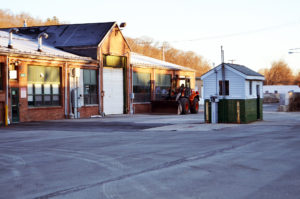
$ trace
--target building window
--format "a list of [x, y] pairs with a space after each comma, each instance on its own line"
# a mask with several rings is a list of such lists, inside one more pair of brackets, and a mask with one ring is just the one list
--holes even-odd
[[169, 74], [156, 74], [155, 84], [155, 88], [156, 100], [164, 99], [169, 96], [169, 92], [171, 88], [171, 75]]
[[4, 76], [3, 69], [3, 65], [4, 64], [0, 63], [0, 90], [3, 90], [4, 84], [3, 82], [4, 80], [3, 74]]
[[127, 61], [126, 57], [122, 56], [118, 56], [104, 55], [103, 59], [104, 65], [104, 66], [113, 67], [125, 67], [126, 65], [126, 59]]
[[134, 102], [150, 102], [151, 98], [151, 88], [150, 77], [150, 73], [145, 73], [133, 72], [133, 82]]
[[84, 69], [83, 72], [84, 93], [84, 103], [85, 105], [94, 104], [98, 104], [97, 95], [97, 81], [96, 70], [92, 70]]
[[[225, 80], [225, 95], [227, 95], [228, 97], [229, 93], [229, 80]], [[219, 95], [223, 95], [222, 92], [223, 89], [221, 88], [223, 88], [222, 83], [222, 81], [219, 81]]]
[[61, 73], [60, 68], [56, 67], [33, 66], [28, 66], [28, 81], [27, 85], [28, 101], [28, 105], [31, 106], [37, 107], [42, 106], [57, 106], [61, 105], [60, 94], [61, 77]]
[[249, 81], [249, 95], [252, 95], [252, 81]]

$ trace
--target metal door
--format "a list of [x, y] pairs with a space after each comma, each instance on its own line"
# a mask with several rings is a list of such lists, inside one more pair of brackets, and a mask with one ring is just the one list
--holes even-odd
[[19, 121], [19, 88], [11, 88], [11, 107], [12, 119], [12, 123], [20, 122]]
[[109, 115], [110, 114], [123, 114], [124, 104], [124, 95], [123, 74], [123, 68], [104, 68], [103, 71], [103, 80], [104, 100], [104, 110], [105, 114]]

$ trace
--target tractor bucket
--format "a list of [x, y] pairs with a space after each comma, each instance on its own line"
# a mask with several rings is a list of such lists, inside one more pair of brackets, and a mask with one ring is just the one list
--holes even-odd
[[152, 113], [165, 114], [180, 114], [182, 109], [181, 110], [181, 105], [177, 101], [167, 100], [159, 100], [157, 101], [151, 101], [151, 107]]

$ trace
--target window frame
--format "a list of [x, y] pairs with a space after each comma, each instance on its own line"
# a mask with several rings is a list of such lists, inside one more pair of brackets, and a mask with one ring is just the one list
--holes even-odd
[[[225, 80], [225, 96], [229, 96], [230, 94], [229, 90], [230, 90], [229, 84], [229, 80]], [[219, 95], [222, 96], [223, 96], [222, 89], [222, 80], [219, 80]]]
[[[143, 72], [133, 71], [133, 76], [132, 74], [133, 82], [133, 92], [135, 96], [134, 97], [133, 102], [136, 103], [146, 103], [151, 101], [151, 73], [149, 72]], [[149, 76], [149, 82], [148, 80], [147, 85], [135, 85], [134, 82], [135, 82], [134, 79], [136, 75], [141, 74]], [[141, 91], [145, 90], [144, 91], [144, 92]]]
[[[45, 77], [46, 75], [43, 77], [42, 81], [38, 81], [32, 80], [27, 81], [27, 101], [28, 107], [32, 108], [45, 107], [57, 107], [62, 105], [61, 97], [61, 93], [62, 71], [61, 67], [57, 67], [59, 71], [58, 70], [59, 76], [59, 82], [45, 82]], [[29, 71], [29, 67], [40, 67], [44, 69], [44, 71], [48, 70], [47, 67], [50, 68], [54, 68], [50, 66], [37, 66], [32, 65], [28, 66], [28, 71]], [[46, 85], [49, 85], [49, 88], [48, 88], [50, 92], [45, 93], [46, 89]], [[31, 68], [30, 70], [33, 70], [33, 72], [37, 72]], [[38, 94], [37, 92], [39, 88], [40, 92]], [[53, 91], [55, 91], [56, 88], [58, 92], [58, 93]], [[40, 85], [40, 88], [37, 87], [37, 85]], [[31, 88], [29, 88], [29, 85], [31, 85]], [[29, 100], [30, 97], [33, 100]], [[53, 75], [52, 73], [49, 75]], [[57, 89], [56, 86], [53, 85], [57, 85]]]
[[[83, 102], [84, 106], [94, 105], [98, 105], [99, 104], [98, 99], [98, 91], [97, 78], [98, 78], [97, 74], [97, 70], [91, 69], [83, 69]], [[91, 80], [91, 75], [92, 75], [90, 71], [95, 71], [95, 83], [90, 83], [92, 82], [87, 83], [85, 80], [85, 74], [84, 76], [85, 71], [89, 71], [89, 80]], [[86, 93], [86, 88], [88, 91], [87, 95]], [[89, 91], [93, 90], [94, 92], [92, 93]], [[94, 102], [96, 103], [93, 103]]]
[[[168, 73], [166, 74], [159, 73], [155, 74], [155, 99], [158, 100], [164, 99], [169, 96], [170, 89], [172, 88], [172, 74], [168, 74]], [[159, 85], [158, 83], [158, 79], [157, 77], [160, 76], [168, 76], [170, 81], [169, 80], [169, 85]]]

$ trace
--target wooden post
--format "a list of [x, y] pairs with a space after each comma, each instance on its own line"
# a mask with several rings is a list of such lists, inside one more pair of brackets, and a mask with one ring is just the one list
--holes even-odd
[[237, 123], [240, 123], [240, 103], [241, 102], [237, 101]]
[[206, 113], [206, 121], [208, 124], [209, 120], [209, 102], [206, 102], [206, 109], [205, 107]]

